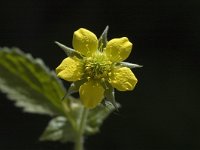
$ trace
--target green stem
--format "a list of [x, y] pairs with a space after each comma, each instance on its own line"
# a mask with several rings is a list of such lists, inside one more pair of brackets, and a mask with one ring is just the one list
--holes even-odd
[[76, 127], [76, 123], [73, 117], [71, 116], [70, 111], [71, 111], [67, 104], [64, 102], [62, 102], [62, 107], [63, 105], [65, 115], [66, 117], [69, 121], [74, 129], [78, 128]]
[[83, 109], [83, 113], [82, 114], [81, 119], [78, 130], [76, 139], [75, 144], [75, 150], [84, 150], [84, 132], [87, 120], [88, 112], [89, 110], [88, 109], [84, 107]]

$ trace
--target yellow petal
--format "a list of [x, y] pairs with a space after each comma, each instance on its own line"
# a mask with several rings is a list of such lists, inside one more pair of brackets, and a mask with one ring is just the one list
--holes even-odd
[[123, 37], [121, 38], [117, 38], [113, 39], [108, 42], [106, 47], [105, 52], [108, 58], [113, 62], [119, 62], [124, 60], [127, 59], [131, 52], [132, 48], [132, 43], [127, 39], [129, 38]]
[[78, 29], [78, 30], [74, 32], [73, 39], [73, 48], [77, 51], [81, 53], [81, 54], [86, 56], [90, 56], [97, 50], [98, 46], [98, 41], [96, 35], [90, 31], [86, 29], [82, 28]]
[[120, 91], [122, 91], [133, 90], [137, 82], [137, 80], [135, 76], [131, 70], [129, 68], [125, 67], [120, 67], [122, 68], [115, 68], [113, 71], [111, 76], [110, 77], [110, 84], [115, 88]]
[[68, 57], [64, 59], [60, 65], [56, 68], [56, 72], [58, 77], [63, 79], [67, 81], [73, 81], [80, 80], [83, 74], [82, 68], [82, 64], [78, 58], [76, 57]]
[[101, 85], [101, 84], [95, 81], [91, 81], [93, 80], [87, 82], [82, 85], [81, 86], [79, 90], [80, 98], [83, 104], [86, 108], [93, 108], [95, 107], [103, 100], [104, 96], [104, 89]]

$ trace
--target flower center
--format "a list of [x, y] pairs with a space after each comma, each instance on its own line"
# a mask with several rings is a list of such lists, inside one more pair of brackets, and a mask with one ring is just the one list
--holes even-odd
[[85, 59], [85, 73], [87, 77], [94, 79], [98, 79], [107, 78], [107, 77], [109, 73], [110, 71], [111, 73], [111, 68], [112, 64], [111, 61], [108, 60], [106, 56], [101, 53], [97, 54], [96, 55]]

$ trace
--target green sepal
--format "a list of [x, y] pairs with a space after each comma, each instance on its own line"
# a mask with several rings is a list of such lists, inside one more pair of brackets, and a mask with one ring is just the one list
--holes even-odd
[[115, 99], [115, 93], [114, 88], [109, 84], [111, 83], [106, 82], [105, 85], [105, 87], [106, 85], [104, 94], [106, 99], [106, 100], [110, 101], [116, 109], [117, 110], [118, 110], [118, 106]]
[[56, 44], [65, 52], [67, 56], [72, 56], [70, 57], [75, 56], [76, 56], [76, 57], [81, 59], [82, 58], [83, 58], [80, 53], [71, 48], [64, 45], [56, 41], [55, 40], [55, 44]]
[[87, 79], [84, 79], [80, 80], [73, 82], [70, 86], [68, 90], [68, 95], [78, 92], [81, 85], [87, 81]]
[[116, 65], [120, 65], [124, 67], [127, 67], [132, 69], [133, 68], [140, 68], [144, 66], [136, 64], [135, 64], [127, 62], [121, 62]]
[[104, 47], [105, 48], [108, 41], [107, 42], [107, 37], [109, 26], [106, 26], [106, 27], [103, 32], [99, 39], [99, 43], [98, 48], [100, 51], [103, 51]]
[[62, 108], [61, 99], [65, 92], [65, 89], [63, 85], [60, 80], [56, 77], [55, 72], [49, 70], [45, 65], [42, 60], [38, 58], [34, 59], [30, 54], [26, 54], [17, 48], [11, 48], [13, 49], [5, 48], [0, 48], [0, 91], [6, 94], [9, 99], [15, 101], [15, 105], [22, 108], [25, 112], [41, 114], [56, 115], [64, 113]]
[[63, 143], [68, 142], [74, 142], [75, 136], [76, 134], [72, 127], [66, 118], [61, 116], [60, 116], [53, 118], [49, 123], [45, 130], [42, 134], [39, 139], [41, 141], [59, 141]]

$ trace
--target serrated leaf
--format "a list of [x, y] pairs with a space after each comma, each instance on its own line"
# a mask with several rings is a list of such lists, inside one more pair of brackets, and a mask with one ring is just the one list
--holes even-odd
[[139, 68], [144, 67], [140, 65], [127, 62], [121, 62], [118, 64], [124, 67], [133, 68]]
[[73, 129], [71, 125], [69, 123], [65, 117], [59, 116], [60, 117], [56, 117], [51, 120], [43, 133], [40, 138], [41, 141], [59, 141], [65, 143], [63, 142], [67, 142], [69, 141], [73, 142], [76, 134]]
[[46, 67], [41, 59], [35, 59], [29, 54], [24, 53], [20, 50], [16, 48], [8, 49], [10, 48], [0, 48], [0, 89], [3, 93], [7, 94], [8, 98], [14, 101], [17, 107], [22, 107], [25, 112], [42, 114], [55, 115], [63, 113], [62, 108], [61, 99], [65, 93], [65, 89], [64, 87], [53, 71], [51, 71]]
[[[103, 122], [115, 109], [115, 108], [110, 102], [106, 101], [105, 105], [99, 105], [95, 108], [91, 110], [90, 111], [88, 117], [86, 126], [86, 130], [85, 131], [87, 135], [95, 134], [95, 133], [99, 132], [100, 128], [100, 127], [103, 123]], [[121, 106], [118, 103], [116, 105], [118, 109]]]

